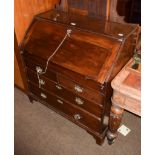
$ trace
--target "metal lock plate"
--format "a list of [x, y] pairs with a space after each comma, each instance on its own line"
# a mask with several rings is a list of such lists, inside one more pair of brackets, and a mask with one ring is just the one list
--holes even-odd
[[37, 66], [36, 65], [36, 69], [37, 73], [42, 73], [43, 71], [43, 69], [41, 67]]

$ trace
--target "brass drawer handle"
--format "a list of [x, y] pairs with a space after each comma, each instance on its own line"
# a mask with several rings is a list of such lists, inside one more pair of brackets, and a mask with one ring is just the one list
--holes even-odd
[[81, 88], [81, 87], [77, 85], [76, 84], [74, 88], [76, 92], [81, 93], [83, 92], [83, 88]]
[[39, 79], [39, 84], [41, 85], [45, 85], [45, 81], [41, 79]]
[[63, 104], [63, 101], [59, 99], [57, 99], [57, 102], [61, 104]]
[[37, 66], [36, 65], [36, 69], [37, 73], [42, 73], [43, 71], [43, 69], [41, 67]]
[[84, 102], [81, 98], [77, 97], [76, 96], [75, 101], [78, 105], [83, 105], [84, 103]]
[[45, 99], [48, 97], [43, 93], [41, 93], [41, 97]]
[[62, 87], [60, 85], [56, 85], [56, 88], [60, 90], [62, 90]]
[[82, 118], [80, 114], [75, 114], [74, 117], [75, 120], [80, 120]]

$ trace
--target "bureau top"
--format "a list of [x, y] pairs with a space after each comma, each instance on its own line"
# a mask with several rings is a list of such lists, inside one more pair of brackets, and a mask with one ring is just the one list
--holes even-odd
[[130, 33], [135, 30], [135, 24], [124, 24], [108, 21], [104, 19], [94, 18], [96, 17], [85, 16], [74, 13], [66, 12], [55, 10], [51, 10], [44, 13], [42, 13], [36, 16], [36, 17], [47, 20], [48, 21], [60, 24], [62, 24], [84, 30], [94, 33], [97, 33], [101, 35], [104, 35], [118, 39], [122, 38], [122, 37], [124, 38]]
[[62, 69], [64, 68], [68, 71], [74, 72], [85, 77], [87, 79], [91, 79], [100, 83], [103, 84], [107, 77], [111, 68], [112, 68], [117, 56], [120, 51], [121, 47], [128, 36], [132, 34], [132, 31], [136, 31], [136, 27], [134, 25], [126, 24], [120, 24], [86, 16], [82, 16], [74, 14], [70, 14], [60, 11], [52, 10], [36, 16], [33, 21], [27, 32], [21, 45], [21, 50], [25, 51], [25, 53], [33, 57], [44, 60], [45, 64], [48, 59], [54, 52], [58, 47], [66, 34], [67, 30], [69, 29], [72, 31], [69, 37], [67, 37], [59, 49], [53, 56], [49, 63], [49, 70], [51, 65], [55, 64]]

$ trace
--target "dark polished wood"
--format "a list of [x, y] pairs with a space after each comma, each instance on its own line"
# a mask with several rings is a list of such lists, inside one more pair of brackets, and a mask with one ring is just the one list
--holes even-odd
[[96, 116], [92, 115], [91, 114], [87, 112], [75, 105], [65, 101], [62, 97], [61, 99], [60, 97], [53, 94], [51, 94], [48, 92], [40, 89], [33, 84], [31, 84], [33, 83], [29, 84], [29, 88], [33, 94], [34, 94], [38, 97], [57, 109], [59, 110], [57, 111], [61, 111], [63, 112], [70, 117], [74, 118], [76, 114], [77, 115], [78, 115], [82, 118], [76, 119], [76, 118], [74, 119], [80, 123], [81, 123], [89, 128], [90, 128], [97, 132], [102, 132], [101, 119], [97, 118]]
[[[96, 3], [89, 1], [88, 4], [84, 1], [78, 1], [76, 2], [71, 0], [62, 2], [59, 8], [57, 4], [56, 10], [52, 10], [35, 16], [24, 38], [20, 48], [24, 52], [23, 54], [24, 66], [26, 69], [28, 88], [28, 95], [46, 105], [60, 114], [86, 130], [86, 131], [94, 136], [97, 144], [102, 144], [106, 134], [110, 117], [110, 112], [111, 104], [110, 99], [112, 95], [112, 90], [110, 83], [113, 78], [121, 69], [124, 64], [129, 60], [133, 53], [135, 47], [137, 34], [138, 25], [126, 24], [122, 24], [106, 21], [105, 18], [97, 18], [102, 17], [104, 13], [103, 8], [104, 6], [93, 8], [92, 4], [98, 5], [100, 1], [95, 1]], [[46, 64], [48, 58], [56, 49], [66, 34], [68, 29], [72, 30], [70, 36], [68, 36], [59, 49], [54, 55], [48, 64], [47, 72], [38, 78], [37, 75], [36, 67], [40, 67], [44, 71]], [[39, 81], [42, 83], [39, 86]]]
[[35, 99], [30, 95], [28, 95], [28, 97], [31, 103], [33, 103], [33, 102]]
[[[96, 91], [95, 90], [86, 88], [79, 83], [81, 82], [77, 83], [76, 83], [72, 81], [71, 80], [66, 78], [63, 76], [58, 76], [59, 83], [65, 87], [72, 92], [73, 92], [82, 97], [84, 97], [88, 99], [88, 100], [97, 104], [102, 105], [103, 102], [105, 98], [105, 96], [106, 95], [102, 94], [102, 92]], [[83, 90], [82, 93], [75, 90], [76, 85], [77, 86], [79, 87]]]
[[[68, 91], [65, 87], [65, 85], [62, 85], [58, 83], [54, 82], [50, 79], [50, 80], [46, 77], [42, 75], [40, 79], [44, 81], [44, 83], [41, 88], [43, 89], [41, 90], [48, 90], [46, 91], [51, 92], [60, 97], [66, 99], [64, 100], [71, 102], [69, 103], [74, 104], [91, 113], [101, 118], [104, 108], [102, 105], [98, 105], [98, 103], [95, 103], [88, 101], [88, 97], [86, 95], [84, 98], [82, 97], [77, 93], [76, 93], [74, 89], [72, 92]], [[38, 86], [38, 80], [37, 76], [35, 72], [29, 69], [27, 69], [27, 73], [29, 82], [36, 86]]]
[[107, 133], [107, 135], [108, 143], [110, 144], [114, 143], [115, 140], [117, 136], [117, 130], [120, 125], [122, 117], [123, 111], [125, 111], [121, 108], [117, 106], [113, 105], [112, 104], [111, 110], [109, 124], [109, 129]]

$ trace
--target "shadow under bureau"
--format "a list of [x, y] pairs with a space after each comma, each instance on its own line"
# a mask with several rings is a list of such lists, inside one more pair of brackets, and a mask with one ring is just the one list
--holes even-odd
[[66, 13], [66, 12], [55, 10], [50, 10], [50, 11], [36, 15], [28, 29], [20, 46], [21, 54], [26, 77], [26, 83], [27, 91], [30, 101], [36, 100], [39, 101], [74, 123], [84, 129], [93, 136], [98, 144], [102, 144], [107, 132], [109, 120], [111, 104], [110, 99], [112, 94], [111, 81], [131, 57], [133, 53], [136, 44], [138, 28], [137, 25], [127, 24], [121, 24], [92, 17]]

